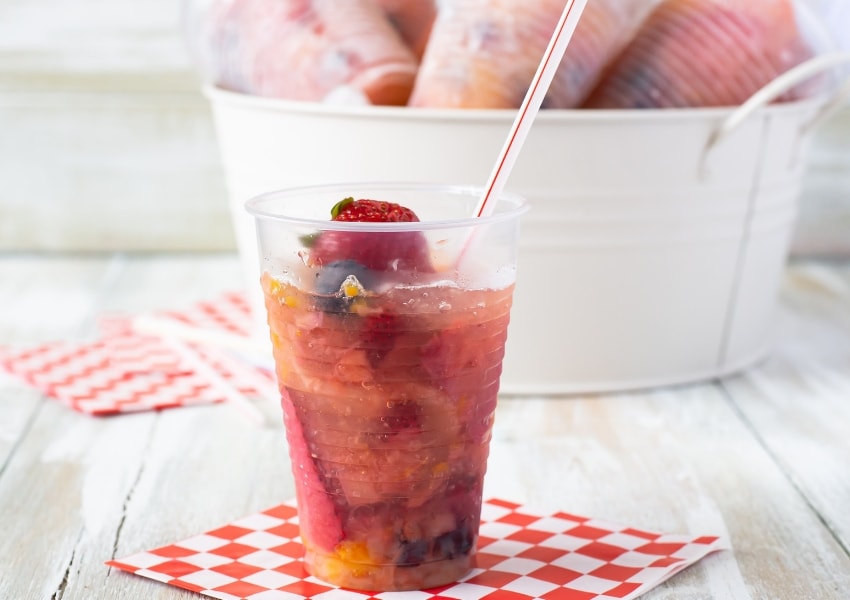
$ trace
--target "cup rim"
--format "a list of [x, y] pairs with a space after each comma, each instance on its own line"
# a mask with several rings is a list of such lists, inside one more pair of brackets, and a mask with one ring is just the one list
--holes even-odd
[[[244, 204], [244, 209], [258, 220], [272, 221], [326, 230], [353, 231], [424, 231], [440, 229], [466, 228], [507, 221], [517, 218], [531, 208], [528, 202], [523, 196], [507, 191], [500, 192], [498, 203], [508, 202], [509, 207], [486, 216], [478, 217], [472, 215], [460, 218], [406, 222], [347, 222], [288, 216], [269, 210], [267, 205], [284, 196], [292, 196], [308, 193], [326, 193], [339, 192], [341, 199], [368, 188], [369, 192], [394, 191], [432, 191], [443, 194], [472, 195], [479, 199], [484, 192], [484, 187], [471, 185], [421, 182], [364, 181], [358, 182], [293, 186], [270, 191], [250, 198]], [[394, 201], [388, 196], [387, 201]]]

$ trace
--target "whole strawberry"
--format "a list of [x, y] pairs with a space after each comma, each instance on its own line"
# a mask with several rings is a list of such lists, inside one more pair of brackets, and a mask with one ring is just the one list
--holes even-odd
[[356, 200], [352, 197], [347, 197], [332, 207], [331, 212], [332, 220], [336, 221], [359, 222], [418, 222], [419, 218], [412, 210], [395, 203], [366, 199]]
[[[404, 271], [433, 272], [427, 242], [420, 231], [380, 232], [330, 231], [321, 232], [310, 251], [311, 263], [318, 265], [329, 265], [338, 261], [354, 261], [373, 271]], [[345, 198], [331, 209], [332, 220], [348, 222], [419, 222], [417, 215], [411, 210], [398, 204], [379, 200]]]

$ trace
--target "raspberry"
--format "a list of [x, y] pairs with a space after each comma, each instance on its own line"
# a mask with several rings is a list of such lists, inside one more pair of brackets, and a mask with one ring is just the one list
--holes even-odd
[[362, 338], [364, 347], [367, 351], [367, 358], [372, 366], [376, 367], [393, 347], [397, 333], [397, 324], [398, 318], [392, 313], [384, 312], [364, 317], [363, 332]]
[[396, 433], [407, 430], [418, 430], [421, 426], [421, 407], [414, 401], [408, 400], [395, 402], [393, 406], [384, 415], [380, 417], [380, 421], [389, 429], [394, 433]]

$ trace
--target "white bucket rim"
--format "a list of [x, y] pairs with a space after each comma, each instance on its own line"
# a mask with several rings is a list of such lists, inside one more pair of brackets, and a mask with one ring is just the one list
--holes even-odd
[[[850, 63], [850, 53], [832, 52], [818, 55], [784, 72], [758, 90], [746, 101], [737, 106], [714, 107], [613, 109], [546, 109], [537, 114], [535, 120], [544, 123], [566, 124], [583, 123], [643, 123], [656, 124], [660, 121], [670, 121], [714, 119], [722, 121], [709, 138], [705, 151], [709, 150], [757, 111], [766, 115], [787, 116], [818, 107], [817, 114], [802, 127], [801, 132], [810, 132], [841, 106], [850, 94], [850, 78], [837, 88], [792, 101], [773, 102], [779, 95], [814, 76]], [[225, 89], [207, 82], [201, 90], [213, 104], [219, 103], [235, 105], [246, 109], [261, 110], [310, 116], [389, 121], [434, 123], [443, 122], [488, 123], [513, 123], [517, 109], [426, 108], [402, 106], [347, 105], [332, 103], [310, 102], [257, 96]]]
[[[213, 84], [205, 84], [202, 89], [204, 95], [214, 103], [228, 104], [247, 109], [289, 113], [311, 116], [328, 116], [363, 119], [434, 122], [447, 121], [482, 122], [503, 122], [510, 125], [516, 115], [516, 109], [432, 108], [401, 106], [350, 105], [301, 101], [259, 96], [225, 89]], [[702, 119], [717, 119], [726, 117], [738, 110], [740, 106], [720, 107], [666, 108], [612, 109], [592, 109], [586, 108], [541, 110], [536, 117], [536, 121], [554, 123], [591, 122], [603, 121], [608, 122], [655, 122], [659, 120]], [[762, 109], [772, 113], [796, 112], [801, 109], [821, 104], [829, 98], [829, 94], [821, 94], [797, 100], [766, 105]]]

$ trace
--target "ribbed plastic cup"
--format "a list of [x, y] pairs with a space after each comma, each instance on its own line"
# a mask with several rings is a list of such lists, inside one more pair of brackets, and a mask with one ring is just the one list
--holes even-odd
[[[521, 197], [503, 194], [491, 217], [470, 218], [482, 191], [475, 188], [420, 184], [357, 184], [288, 189], [253, 198], [245, 205], [257, 223], [263, 289], [293, 473], [307, 570], [317, 578], [342, 587], [375, 591], [425, 589], [457, 581], [472, 568], [478, 533], [483, 485], [515, 280], [519, 217], [528, 207]], [[330, 206], [348, 196], [396, 202], [415, 210], [421, 221], [409, 223], [354, 223], [330, 221]]]

